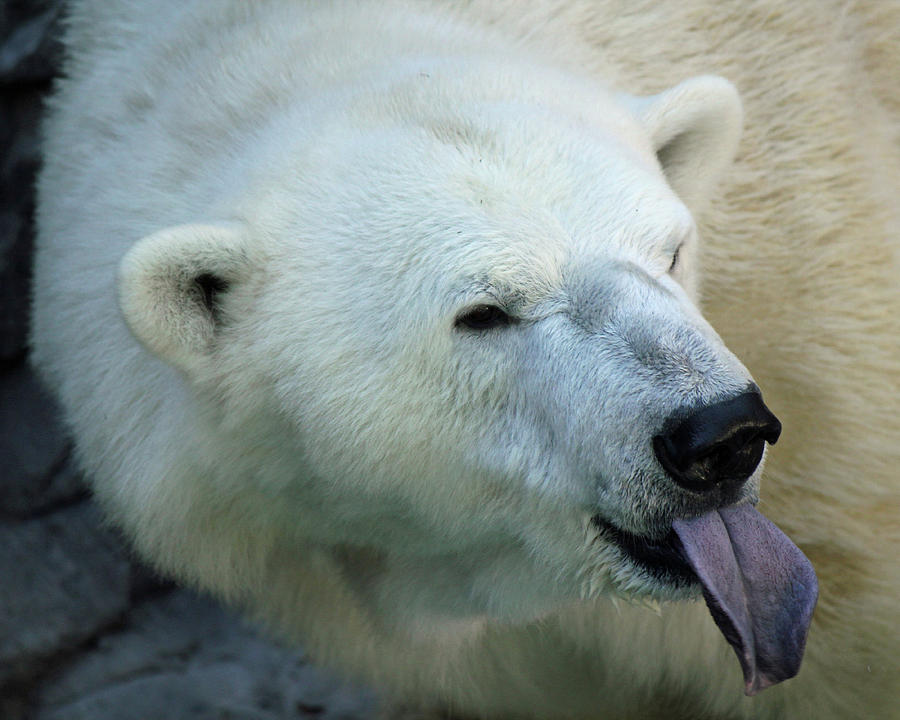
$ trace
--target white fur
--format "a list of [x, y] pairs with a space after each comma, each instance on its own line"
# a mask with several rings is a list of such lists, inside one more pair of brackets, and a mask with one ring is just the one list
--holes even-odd
[[[587, 523], [593, 513], [633, 532], [658, 533], [686, 502], [655, 464], [648, 440], [678, 408], [740, 391], [751, 380], [696, 308], [698, 216], [713, 217], [708, 234], [727, 234], [733, 224], [755, 226], [739, 204], [730, 220], [709, 201], [736, 149], [742, 112], [733, 86], [704, 74], [654, 96], [639, 97], [612, 69], [622, 56], [611, 50], [602, 57], [560, 30], [586, 17], [604, 18], [602, 4], [539, 21], [533, 15], [484, 23], [501, 7], [448, 13], [424, 5], [208, 2], [82, 3], [75, 5], [68, 39], [70, 80], [62, 81], [47, 124], [47, 159], [40, 183], [39, 248], [35, 276], [34, 359], [62, 398], [79, 452], [98, 495], [140, 550], [163, 569], [257, 613], [324, 659], [389, 687], [401, 699], [475, 714], [785, 717], [815, 700], [808, 684], [742, 699], [736, 664], [701, 603], [666, 603], [659, 617], [641, 605], [685, 594], [645, 575], [598, 537]], [[485, 302], [501, 302], [519, 321], [514, 327], [475, 334], [454, 325], [464, 309]], [[228, 282], [212, 313], [192, 280], [204, 272]], [[735, 241], [756, 242], [745, 226], [733, 230]], [[776, 314], [748, 301], [742, 311]], [[745, 488], [755, 498], [759, 473]]]

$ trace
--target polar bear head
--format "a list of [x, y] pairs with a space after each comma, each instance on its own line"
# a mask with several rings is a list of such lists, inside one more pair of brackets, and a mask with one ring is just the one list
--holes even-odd
[[[558, 602], [610, 593], [638, 598], [675, 599], [696, 594], [706, 562], [686, 559], [683, 545], [707, 536], [682, 530], [685, 524], [724, 507], [756, 503], [763, 449], [780, 431], [748, 372], [704, 319], [696, 305], [698, 235], [691, 210], [699, 207], [734, 155], [742, 120], [738, 95], [725, 80], [701, 76], [648, 99], [612, 92], [562, 72], [480, 65], [473, 67], [434, 62], [400, 70], [389, 82], [330, 101], [324, 121], [292, 131], [287, 117], [260, 134], [243, 183], [213, 222], [166, 228], [136, 243], [120, 265], [120, 306], [130, 328], [145, 347], [179, 371], [195, 406], [190, 469], [210, 477], [216, 507], [239, 508], [227, 521], [208, 516], [198, 525], [233, 524], [218, 535], [245, 546], [262, 537], [272, 546], [335, 548], [335, 557], [372, 558], [364, 573], [355, 568], [355, 592], [382, 615], [411, 623], [414, 616], [533, 618]], [[195, 571], [207, 585], [219, 585], [218, 568]], [[190, 517], [194, 500], [185, 499], [178, 517]]]

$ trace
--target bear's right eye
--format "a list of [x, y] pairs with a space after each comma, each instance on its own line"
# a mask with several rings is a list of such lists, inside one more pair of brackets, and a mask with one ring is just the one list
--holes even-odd
[[486, 330], [510, 325], [514, 321], [503, 309], [495, 305], [481, 304], [467, 309], [456, 318], [455, 325], [473, 330]]

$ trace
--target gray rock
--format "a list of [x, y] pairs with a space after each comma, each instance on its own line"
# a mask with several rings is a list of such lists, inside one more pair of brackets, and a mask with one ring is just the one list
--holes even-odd
[[302, 650], [284, 648], [265, 640], [239, 620], [216, 605], [181, 589], [139, 604], [130, 615], [127, 627], [99, 638], [96, 647], [47, 680], [38, 696], [37, 720], [142, 720], [150, 717], [171, 720], [200, 720], [228, 718], [244, 720], [275, 720], [311, 717], [351, 720], [374, 717], [377, 702], [372, 691], [346, 685], [309, 664]]
[[62, 1], [58, 0], [4, 0], [0, 5], [0, 366], [10, 363], [24, 354], [27, 332], [28, 288], [33, 237], [32, 223], [34, 178], [38, 164], [38, 125], [43, 106], [43, 98], [60, 63], [61, 55], [59, 40]]
[[28, 367], [21, 365], [0, 375], [0, 462], [3, 467], [0, 484], [0, 512], [20, 518], [26, 518], [49, 507], [79, 498], [84, 492], [78, 475], [68, 462], [68, 442], [58, 418], [59, 409]]
[[0, 186], [0, 360], [7, 363], [23, 355], [26, 342], [33, 235], [34, 182], [39, 162], [39, 120], [42, 108], [42, 92], [38, 89], [12, 90], [0, 90]]
[[10, 695], [0, 690], [0, 717], [4, 720], [31, 720], [31, 712], [30, 705], [25, 698]]
[[58, 0], [45, 0], [25, 2], [21, 0], [6, 0], [0, 14], [0, 83], [25, 83], [45, 80], [53, 75], [58, 64], [61, 52], [59, 41], [60, 20], [62, 15], [62, 3]]
[[10, 363], [24, 355], [27, 334], [28, 290], [32, 236], [30, 223], [24, 211], [4, 209], [0, 205], [0, 362]]
[[100, 526], [98, 515], [92, 504], [85, 502], [28, 522], [0, 524], [0, 628], [0, 684], [29, 677], [54, 654], [71, 650], [119, 619], [128, 606], [129, 590], [129, 564], [118, 549], [118, 540]]
[[27, 333], [28, 289], [33, 241], [33, 184], [39, 161], [38, 131], [44, 96], [50, 87], [50, 79], [57, 73], [61, 54], [58, 40], [63, 3], [59, 0], [4, 0], [0, 5], [0, 367], [24, 356]]
[[134, 606], [152, 596], [157, 596], [174, 589], [176, 585], [172, 580], [160, 575], [156, 570], [134, 559], [131, 570], [131, 601]]
[[23, 356], [26, 341], [33, 242], [34, 183], [40, 160], [39, 124], [43, 106], [43, 89], [34, 88], [22, 90], [0, 90], [0, 192], [0, 362]]

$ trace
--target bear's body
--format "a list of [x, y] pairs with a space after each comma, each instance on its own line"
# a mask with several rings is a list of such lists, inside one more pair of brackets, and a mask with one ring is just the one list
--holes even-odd
[[[208, 2], [76, 3], [68, 38], [70, 60], [47, 123], [46, 164], [40, 181], [33, 340], [35, 361], [63, 401], [81, 461], [104, 504], [159, 568], [225, 597], [307, 644], [321, 659], [384, 685], [401, 700], [489, 716], [834, 718], [891, 716], [900, 702], [896, 680], [900, 356], [897, 289], [900, 96], [892, 86], [900, 21], [875, 2], [870, 16], [752, 3], [733, 10], [716, 3], [540, 3], [522, 15], [520, 4], [487, 2], [449, 11], [422, 5]], [[698, 244], [703, 246], [703, 309], [785, 422], [784, 438], [770, 457], [760, 507], [810, 554], [823, 592], [800, 677], [751, 699], [743, 697], [735, 658], [693, 590], [673, 576], [648, 574], [616, 548], [615, 530], [657, 540], [679, 519], [757, 500], [759, 469], [744, 483], [699, 494], [676, 486], [657, 463], [653, 439], [689, 408], [712, 405], [746, 391], [752, 377], [695, 310]], [[730, 85], [713, 77], [695, 77], [654, 98], [637, 98], [710, 71], [734, 80], [746, 99], [745, 137], [735, 167], [725, 171], [739, 138], [740, 106]]]

